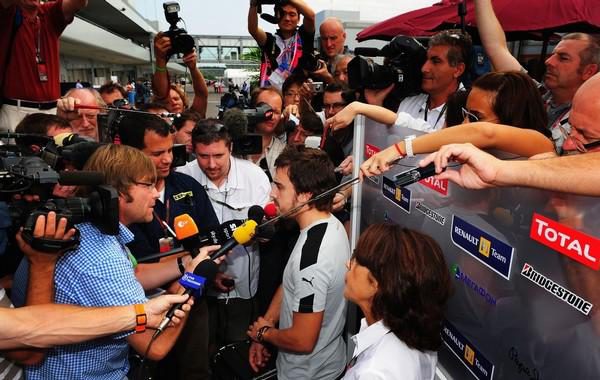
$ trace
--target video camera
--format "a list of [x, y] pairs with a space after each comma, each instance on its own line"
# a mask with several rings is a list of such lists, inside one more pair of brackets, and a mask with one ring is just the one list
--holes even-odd
[[[356, 57], [348, 63], [348, 77], [350, 89], [383, 89], [395, 83], [394, 94], [401, 98], [421, 93], [421, 68], [426, 59], [426, 48], [414, 38], [400, 35], [395, 37], [392, 41], [381, 49], [371, 48], [355, 48]], [[374, 57], [385, 57], [384, 65], [380, 65], [361, 56]]]
[[256, 108], [250, 108], [244, 109], [236, 108], [232, 108], [225, 111], [220, 119], [221, 120], [231, 136], [233, 144], [233, 148], [232, 153], [237, 156], [243, 156], [262, 153], [262, 135], [256, 133], [256, 125], [263, 121], [269, 120], [273, 118], [273, 111], [271, 107], [264, 103], [259, 103]]
[[[56, 172], [56, 167], [64, 166], [64, 162], [82, 153], [73, 148], [81, 144], [86, 144], [83, 150], [89, 155], [95, 151], [88, 147], [89, 141], [83, 141], [75, 137], [62, 139], [65, 146], [58, 146], [53, 139], [47, 138], [47, 142], [36, 155], [26, 147], [17, 145], [0, 145], [0, 200], [8, 204], [9, 212], [14, 227], [24, 226], [23, 237], [36, 248], [50, 252], [56, 247], [50, 242], [45, 243], [43, 239], [34, 239], [32, 233], [37, 217], [55, 210], [58, 218], [65, 216], [70, 226], [83, 222], [90, 222], [97, 226], [103, 233], [117, 235], [119, 226], [118, 213], [118, 194], [114, 188], [104, 185], [104, 177], [101, 173], [76, 171], [68, 172]], [[57, 184], [79, 186], [90, 186], [91, 190], [87, 197], [72, 197], [68, 199], [51, 199], [53, 187]], [[41, 142], [42, 136], [4, 132], [0, 136], [25, 141], [32, 138], [38, 138]], [[39, 201], [31, 202], [13, 199], [14, 195], [23, 193], [39, 196]], [[72, 240], [64, 244], [76, 246], [79, 242]], [[61, 154], [66, 151], [68, 158]], [[97, 149], [100, 144], [93, 143]]]
[[179, 3], [174, 1], [164, 2], [163, 5], [166, 21], [170, 24], [169, 30], [163, 33], [170, 38], [171, 44], [171, 48], [168, 53], [169, 56], [176, 54], [186, 55], [192, 52], [195, 46], [195, 40], [189, 35], [185, 29], [177, 27], [177, 23], [182, 20], [177, 13], [180, 11]]

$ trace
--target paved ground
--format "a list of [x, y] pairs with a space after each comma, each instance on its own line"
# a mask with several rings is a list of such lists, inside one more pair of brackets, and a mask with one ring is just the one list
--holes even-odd
[[[220, 103], [220, 99], [222, 95], [223, 94], [217, 94], [213, 92], [212, 88], [209, 88], [209, 93], [207, 111], [207, 118], [216, 118], [218, 114], [218, 106]], [[192, 93], [188, 92], [187, 94], [190, 102], [190, 105], [193, 100], [193, 91]]]

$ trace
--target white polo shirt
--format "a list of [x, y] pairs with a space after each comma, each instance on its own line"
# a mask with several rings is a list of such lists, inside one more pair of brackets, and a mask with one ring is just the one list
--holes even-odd
[[355, 347], [352, 360], [343, 379], [348, 380], [368, 379], [373, 380], [394, 380], [400, 378], [404, 380], [434, 380], [437, 361], [437, 353], [432, 351], [423, 352], [409, 347], [394, 334], [381, 320], [368, 326], [364, 317], [361, 321], [361, 328], [358, 334], [352, 337]]
[[[445, 123], [446, 111], [446, 105], [445, 103], [433, 109], [428, 109], [427, 104], [428, 94], [423, 93], [403, 99], [399, 106], [397, 113], [397, 119], [394, 125], [403, 126], [429, 133], [442, 129]], [[413, 118], [409, 125], [405, 124], [411, 119], [407, 118], [407, 114]]]
[[[197, 160], [192, 161], [176, 170], [191, 176], [199, 182], [206, 190], [216, 215], [220, 223], [235, 219], [246, 219], [248, 215], [248, 209], [254, 205], [264, 206], [268, 202], [271, 190], [270, 182], [260, 167], [248, 161], [230, 156], [230, 169], [226, 181], [219, 187], [206, 177], [199, 166]], [[248, 299], [254, 296], [257, 290], [260, 258], [257, 243], [247, 247], [237, 246], [227, 255], [222, 268], [226, 274], [234, 278], [235, 288], [229, 294], [220, 292], [216, 294], [219, 298], [241, 298]], [[233, 208], [228, 207], [215, 201], [223, 202]]]

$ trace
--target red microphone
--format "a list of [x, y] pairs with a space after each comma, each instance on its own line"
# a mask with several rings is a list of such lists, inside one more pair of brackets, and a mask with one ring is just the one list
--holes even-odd
[[267, 220], [272, 219], [277, 216], [278, 212], [277, 213], [277, 208], [274, 202], [269, 202], [271, 203], [266, 204], [264, 208], [265, 217]]

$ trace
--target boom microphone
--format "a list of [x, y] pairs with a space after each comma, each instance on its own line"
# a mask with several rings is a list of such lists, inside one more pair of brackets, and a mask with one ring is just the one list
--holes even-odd
[[96, 186], [100, 185], [105, 184], [105, 178], [104, 173], [93, 171], [60, 171], [59, 174], [59, 181], [60, 185], [73, 186]]
[[248, 119], [244, 112], [238, 108], [231, 108], [224, 112], [222, 121], [224, 126], [225, 126], [234, 140], [239, 138], [247, 134], [248, 130]]

